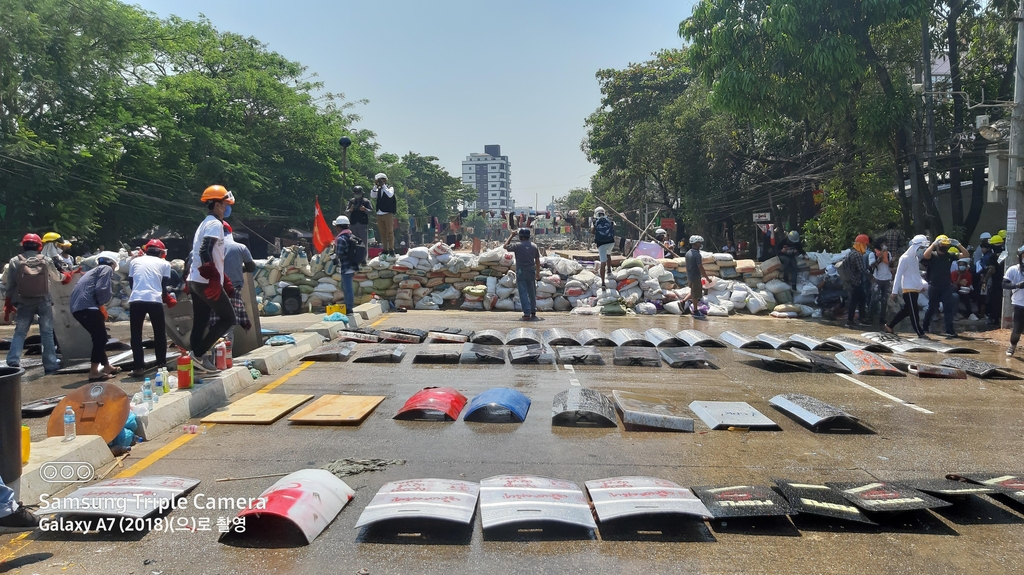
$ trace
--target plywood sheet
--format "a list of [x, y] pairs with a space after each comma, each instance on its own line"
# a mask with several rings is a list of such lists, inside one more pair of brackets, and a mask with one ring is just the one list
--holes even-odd
[[333, 425], [358, 425], [386, 398], [383, 396], [326, 395], [324, 395], [290, 417], [289, 421], [302, 424]]
[[267, 424], [272, 423], [303, 403], [314, 397], [313, 395], [289, 394], [255, 393], [231, 404], [224, 410], [215, 412], [203, 418], [202, 423], [230, 423]]

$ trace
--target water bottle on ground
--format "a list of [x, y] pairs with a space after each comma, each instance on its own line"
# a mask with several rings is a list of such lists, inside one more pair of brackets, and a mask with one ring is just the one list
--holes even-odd
[[64, 442], [69, 442], [75, 440], [76, 436], [76, 414], [71, 406], [67, 406], [64, 415]]
[[164, 386], [162, 373], [158, 371], [155, 376], [154, 388], [154, 392], [156, 397], [162, 396], [164, 392]]
[[146, 404], [149, 410], [152, 411], [154, 406], [153, 391], [151, 380], [147, 377], [144, 381], [142, 388], [143, 400]]

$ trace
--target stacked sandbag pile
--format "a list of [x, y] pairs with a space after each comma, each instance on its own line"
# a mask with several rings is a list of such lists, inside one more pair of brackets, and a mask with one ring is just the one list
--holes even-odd
[[279, 257], [271, 257], [265, 260], [255, 260], [256, 270], [253, 274], [258, 307], [264, 315], [278, 315], [281, 310], [282, 293], [285, 287], [297, 286], [301, 294], [302, 303], [317, 308], [343, 301], [344, 295], [340, 287], [341, 277], [333, 258], [333, 244], [321, 253], [309, 258], [301, 248], [283, 248]]

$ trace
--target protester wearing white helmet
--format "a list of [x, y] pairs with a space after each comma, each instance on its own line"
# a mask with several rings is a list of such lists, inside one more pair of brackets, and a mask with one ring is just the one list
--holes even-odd
[[777, 254], [782, 264], [783, 276], [783, 281], [791, 285], [795, 290], [797, 280], [798, 270], [797, 257], [804, 253], [799, 232], [795, 230], [791, 230], [780, 242], [777, 247]]
[[609, 263], [610, 252], [614, 244], [615, 239], [614, 230], [614, 223], [606, 216], [604, 208], [598, 206], [594, 211], [593, 223], [592, 230], [599, 253], [599, 271], [601, 283], [603, 288], [608, 274], [611, 271]]
[[342, 214], [333, 221], [337, 235], [335, 241], [335, 259], [342, 276], [342, 284], [345, 300], [346, 314], [352, 315], [354, 307], [354, 292], [353, 277], [362, 261], [362, 257], [360, 249], [361, 239], [354, 235], [350, 227], [350, 219]]
[[371, 190], [370, 197], [377, 200], [376, 205], [376, 211], [378, 231], [381, 237], [382, 250], [382, 256], [395, 256], [395, 237], [394, 228], [397, 209], [397, 200], [394, 188], [387, 184], [388, 177], [383, 173], [379, 173], [374, 177], [375, 185]]
[[925, 337], [925, 333], [919, 322], [919, 316], [918, 297], [920, 292], [927, 289], [928, 285], [921, 276], [920, 269], [920, 260], [929, 242], [928, 238], [923, 235], [917, 235], [911, 241], [909, 246], [905, 252], [899, 259], [896, 273], [893, 279], [891, 303], [895, 305], [898, 298], [902, 295], [904, 303], [902, 310], [885, 325], [885, 330], [889, 333], [894, 333], [894, 327], [905, 318], [909, 317], [913, 328], [918, 337]]
[[700, 250], [704, 242], [704, 238], [698, 235], [694, 235], [689, 238], [690, 248], [686, 253], [685, 258], [688, 285], [690, 289], [690, 294], [691, 312], [695, 319], [701, 319], [705, 317], [698, 307], [703, 297], [703, 287], [701, 279], [706, 279], [711, 282], [702, 264], [702, 257]]
[[659, 228], [655, 232], [655, 238], [657, 243], [667, 252], [672, 252], [676, 244], [670, 239], [668, 239], [666, 230]]

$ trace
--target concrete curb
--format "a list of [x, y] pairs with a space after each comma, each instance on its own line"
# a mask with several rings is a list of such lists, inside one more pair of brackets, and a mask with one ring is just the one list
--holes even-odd
[[[66, 488], [93, 480], [94, 473], [88, 473], [86, 464], [91, 467], [92, 472], [98, 473], [102, 467], [114, 461], [114, 457], [102, 437], [94, 435], [76, 436], [74, 441], [65, 443], [62, 437], [52, 437], [32, 444], [30, 461], [23, 468], [22, 477], [12, 485], [21, 501], [28, 505], [37, 504], [43, 494], [55, 494]], [[47, 473], [68, 473], [82, 477], [81, 481], [52, 482], [45, 479], [40, 472], [45, 464]], [[57, 463], [70, 465], [50, 466]]]
[[251, 360], [253, 366], [265, 375], [269, 374], [282, 368], [320, 346], [322, 339], [320, 333], [293, 333], [296, 344], [275, 347], [264, 346], [234, 360], [241, 364]]
[[302, 332], [308, 332], [317, 333], [329, 340], [335, 339], [340, 331], [344, 330], [347, 326], [343, 321], [321, 321], [303, 329]]
[[379, 303], [365, 303], [354, 307], [353, 311], [363, 319], [363, 320], [370, 321], [382, 315], [384, 311]]

